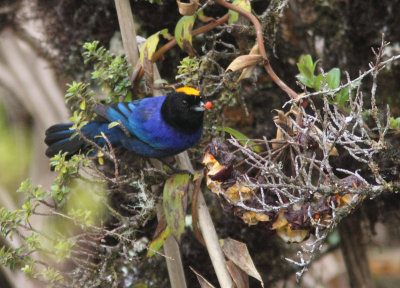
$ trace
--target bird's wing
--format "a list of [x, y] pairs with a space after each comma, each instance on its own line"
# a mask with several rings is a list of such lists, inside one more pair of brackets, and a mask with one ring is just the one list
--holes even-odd
[[119, 122], [124, 132], [128, 131], [132, 137], [137, 138], [153, 148], [164, 148], [162, 143], [160, 144], [154, 136], [159, 134], [160, 130], [166, 123], [162, 123], [161, 110], [161, 106], [165, 99], [165, 96], [146, 98], [129, 102], [123, 102], [110, 106], [97, 106], [93, 109], [99, 117], [107, 119], [110, 122]]
[[161, 108], [166, 96], [158, 96], [160, 97], [145, 98], [138, 102], [130, 102], [128, 105], [132, 112], [128, 120], [129, 129], [133, 131], [136, 136], [141, 140], [156, 149], [168, 149], [173, 148], [169, 142], [169, 140], [174, 133], [171, 128], [164, 120], [161, 114]]

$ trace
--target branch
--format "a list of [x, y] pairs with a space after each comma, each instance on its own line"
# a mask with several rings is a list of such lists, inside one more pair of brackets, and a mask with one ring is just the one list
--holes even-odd
[[223, 0], [214, 0], [214, 2], [222, 6], [235, 11], [249, 19], [253, 24], [256, 31], [257, 42], [259, 49], [260, 54], [263, 58], [264, 63], [263, 64], [266, 71], [275, 83], [293, 99], [297, 99], [299, 97], [297, 93], [285, 84], [276, 74], [271, 66], [267, 56], [264, 44], [263, 37], [263, 33], [261, 25], [257, 18], [254, 15], [239, 7], [231, 4]]
[[[192, 32], [192, 36], [195, 36], [204, 33], [213, 29], [221, 24], [225, 22], [229, 19], [229, 15], [225, 13], [225, 15], [218, 19], [208, 24], [196, 29]], [[156, 61], [169, 50], [174, 47], [177, 43], [175, 38], [171, 40], [155, 52], [153, 56], [151, 61], [154, 62]], [[137, 80], [136, 79], [140, 80], [144, 73], [143, 66], [142, 68], [139, 61], [136, 66], [131, 78], [131, 83], [135, 83], [133, 82]]]
[[115, 0], [115, 4], [117, 12], [119, 24], [123, 41], [123, 45], [128, 57], [128, 61], [134, 68], [136, 63], [138, 63], [139, 58], [138, 47], [136, 40], [136, 35], [134, 21], [132, 16], [130, 3], [129, 0]]
[[[210, 31], [221, 24], [225, 22], [229, 19], [229, 14], [225, 14], [225, 15], [218, 19], [208, 24], [196, 29], [192, 31], [192, 36], [194, 36]], [[152, 62], [153, 62], [157, 61], [160, 57], [177, 44], [176, 39], [173, 39], [159, 49], [155, 52], [152, 58]]]

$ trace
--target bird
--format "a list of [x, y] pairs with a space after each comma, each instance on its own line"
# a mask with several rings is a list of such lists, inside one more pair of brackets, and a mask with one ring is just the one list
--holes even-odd
[[49, 157], [56, 155], [61, 151], [71, 157], [75, 154], [89, 152], [92, 156], [94, 151], [98, 151], [88, 142], [92, 141], [101, 147], [107, 146], [107, 140], [113, 148], [130, 150], [141, 156], [151, 158], [162, 158], [175, 155], [198, 143], [203, 132], [203, 118], [204, 112], [213, 106], [211, 102], [203, 102], [204, 95], [195, 88], [184, 86], [163, 96], [145, 98], [128, 102], [120, 102], [116, 104], [108, 105], [99, 104], [92, 108], [97, 116], [80, 129], [80, 134], [77, 135], [72, 123], [62, 123], [51, 126], [45, 131], [45, 142], [48, 146], [45, 154]]

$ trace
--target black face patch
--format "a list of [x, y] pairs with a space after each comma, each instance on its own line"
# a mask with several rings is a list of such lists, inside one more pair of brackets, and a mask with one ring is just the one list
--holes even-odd
[[201, 97], [192, 95], [188, 95], [184, 93], [180, 92], [175, 92], [168, 94], [162, 106], [161, 110], [161, 114], [164, 120], [171, 126], [184, 133], [191, 134], [195, 133], [202, 126], [203, 120], [203, 111], [195, 111], [191, 108], [199, 105], [201, 101]]

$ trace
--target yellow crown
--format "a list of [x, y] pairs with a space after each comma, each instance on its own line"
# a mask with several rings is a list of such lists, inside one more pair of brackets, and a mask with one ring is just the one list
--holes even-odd
[[186, 94], [189, 95], [199, 96], [200, 95], [200, 91], [192, 87], [184, 86], [185, 87], [181, 87], [177, 89], [176, 88], [176, 92], [181, 92]]

